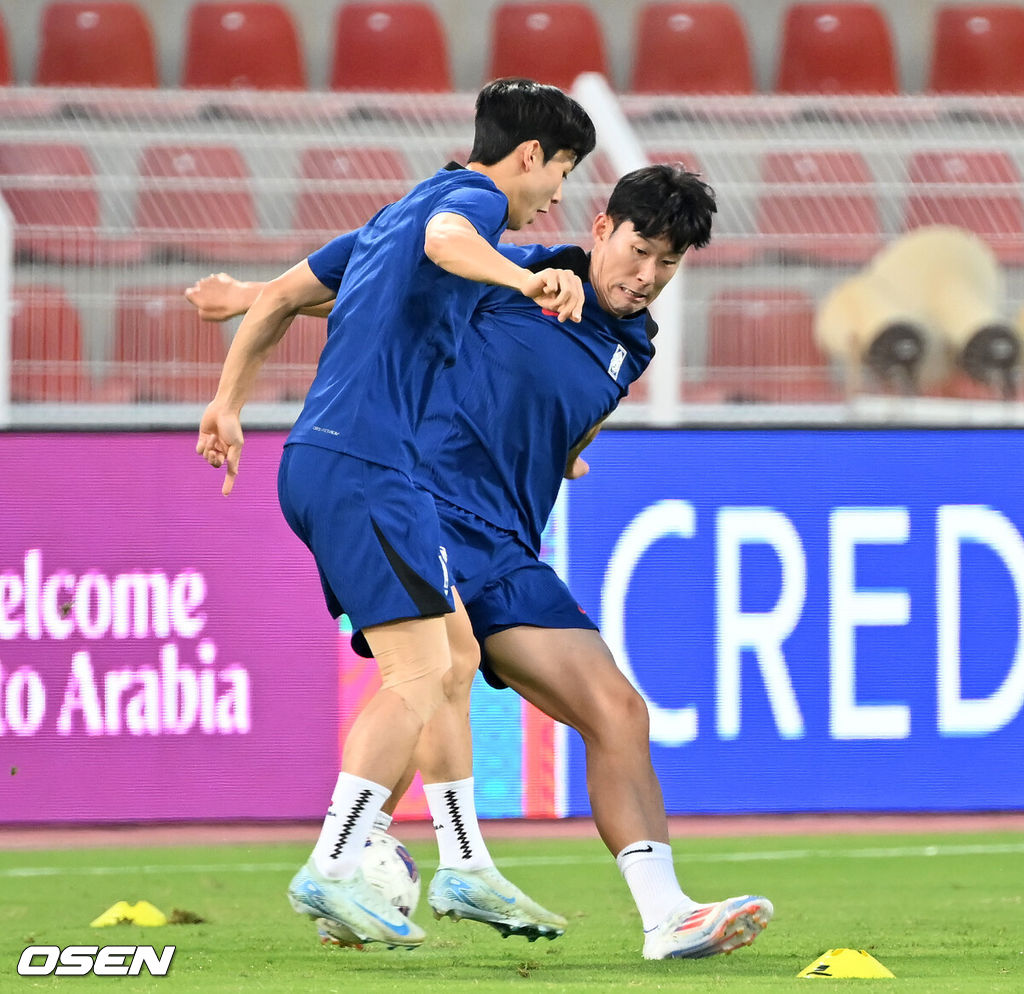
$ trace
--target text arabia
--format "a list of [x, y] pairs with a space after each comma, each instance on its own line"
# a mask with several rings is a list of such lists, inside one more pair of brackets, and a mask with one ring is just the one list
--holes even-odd
[[[158, 639], [158, 664], [111, 668], [103, 672], [94, 664], [91, 650], [71, 651], [69, 670], [60, 690], [48, 685], [42, 673], [32, 665], [6, 666], [0, 655], [0, 734], [34, 735], [45, 726], [50, 715], [56, 734], [94, 736], [183, 734], [197, 732], [214, 735], [246, 734], [251, 730], [250, 674], [241, 664], [217, 665], [217, 646], [211, 638], [200, 638], [207, 618], [200, 609], [207, 593], [204, 575], [191, 570], [172, 576], [159, 572], [119, 574], [111, 578], [94, 571], [77, 576], [63, 570], [44, 577], [40, 549], [26, 553], [22, 573], [0, 573], [0, 641], [90, 639]], [[186, 658], [185, 647], [195, 652], [194, 661]]]

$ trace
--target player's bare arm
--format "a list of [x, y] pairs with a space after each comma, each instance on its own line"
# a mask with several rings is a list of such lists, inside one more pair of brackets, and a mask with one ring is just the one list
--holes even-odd
[[564, 474], [565, 479], [574, 480], [584, 476], [589, 470], [589, 464], [581, 456], [582, 451], [593, 442], [606, 418], [602, 419], [591, 427], [573, 447], [568, 454]]
[[566, 270], [545, 270], [539, 273], [532, 273], [508, 259], [490, 245], [476, 230], [468, 220], [454, 213], [441, 213], [431, 218], [425, 229], [424, 252], [435, 264], [456, 275], [478, 282], [509, 287], [522, 293], [544, 308], [556, 312], [560, 321], [571, 320], [581, 321], [584, 298], [582, 283], [576, 275]]
[[240, 414], [264, 361], [286, 332], [292, 320], [302, 307], [325, 303], [333, 295], [313, 274], [307, 262], [303, 260], [283, 275], [267, 283], [259, 293], [239, 327], [226, 357], [216, 395], [202, 416], [196, 450], [214, 468], [227, 467], [222, 491], [226, 497], [233, 489], [244, 441], [240, 420]]
[[[185, 297], [198, 310], [200, 318], [205, 321], [222, 322], [246, 313], [259, 295], [266, 283], [241, 281], [223, 272], [204, 277], [185, 290]], [[327, 318], [334, 303], [333, 298], [325, 303], [300, 309], [301, 314]]]

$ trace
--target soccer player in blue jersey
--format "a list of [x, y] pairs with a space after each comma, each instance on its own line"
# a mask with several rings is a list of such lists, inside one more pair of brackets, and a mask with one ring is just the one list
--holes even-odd
[[360, 713], [346, 741], [339, 778], [314, 852], [290, 883], [288, 896], [295, 911], [330, 922], [360, 940], [413, 948], [424, 940], [423, 930], [399, 914], [362, 878], [360, 859], [375, 818], [410, 763], [423, 726], [437, 713], [462, 707], [456, 675], [479, 656], [469, 621], [452, 588], [434, 499], [412, 479], [420, 460], [418, 439], [436, 404], [433, 394], [439, 375], [456, 361], [462, 336], [485, 283], [503, 287], [567, 319], [580, 320], [582, 285], [574, 274], [549, 268], [537, 273], [519, 266], [494, 248], [505, 228], [520, 229], [560, 200], [563, 179], [594, 146], [594, 128], [583, 109], [559, 89], [516, 78], [489, 83], [477, 98], [474, 146], [468, 167], [445, 168], [384, 209], [345, 242], [344, 273], [329, 290], [315, 267], [324, 260], [314, 254], [265, 286], [243, 320], [225, 360], [218, 389], [201, 420], [197, 450], [213, 467], [227, 466], [223, 493], [232, 492], [243, 442], [240, 413], [263, 362], [299, 310], [335, 299], [316, 377], [284, 449], [279, 474], [279, 499], [289, 525], [313, 552], [331, 614], [347, 613], [366, 638], [381, 671], [382, 686]]
[[[623, 177], [594, 225], [594, 248], [590, 255], [575, 247], [502, 247], [523, 265], [566, 265], [587, 281], [582, 323], [563, 325], [523, 305], [497, 288], [484, 293], [461, 349], [460, 363], [445, 382], [451, 397], [446, 419], [425, 428], [423, 484], [434, 493], [453, 565], [453, 576], [484, 649], [484, 674], [494, 686], [510, 686], [546, 713], [578, 730], [585, 741], [592, 808], [601, 836], [617, 860], [642, 916], [647, 958], [694, 957], [726, 952], [752, 941], [773, 913], [767, 899], [747, 896], [701, 906], [682, 893], [674, 872], [662, 795], [650, 761], [646, 704], [617, 668], [606, 645], [559, 578], [539, 558], [540, 534], [553, 506], [562, 477], [586, 472], [578, 453], [651, 360], [655, 327], [646, 309], [673, 276], [687, 247], [707, 244], [715, 200], [699, 178], [675, 167], [653, 166]], [[435, 911], [486, 921], [505, 931], [507, 910], [466, 907], [459, 888], [474, 867], [490, 863], [472, 808], [471, 751], [468, 728], [439, 730], [433, 721], [426, 730], [417, 756], [462, 750], [464, 779], [435, 786], [451, 806], [461, 828], [458, 834], [440, 826], [441, 866], [427, 897]], [[200, 281], [188, 294], [205, 318], [219, 321], [245, 310], [260, 285], [240, 284], [223, 274]], [[461, 684], [467, 695], [471, 673]]]

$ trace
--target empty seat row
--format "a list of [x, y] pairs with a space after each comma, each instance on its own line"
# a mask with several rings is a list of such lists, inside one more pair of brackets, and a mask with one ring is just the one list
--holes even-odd
[[[243, 2], [196, 2], [189, 8], [180, 83], [183, 87], [211, 89], [234, 88], [297, 90], [307, 88], [306, 63], [295, 20], [287, 3]], [[143, 8], [130, 0], [65, 1], [59, 0], [44, 7], [38, 34], [39, 44], [31, 83], [50, 86], [95, 86], [154, 88], [160, 84], [154, 31]], [[427, 2], [381, 3], [343, 3], [335, 17], [331, 89], [437, 91], [452, 89], [446, 37], [436, 12]], [[0, 19], [0, 86], [14, 82], [4, 25]]]
[[145, 257], [228, 258], [249, 261], [292, 261], [334, 234], [360, 226], [382, 206], [401, 197], [413, 183], [400, 151], [385, 147], [364, 148], [316, 146], [303, 150], [299, 157], [300, 189], [293, 204], [293, 236], [261, 233], [250, 173], [240, 149], [226, 145], [153, 145], [140, 151], [131, 237], [109, 234], [102, 223], [98, 181], [88, 149], [76, 144], [27, 142], [0, 145], [0, 190], [16, 222], [15, 249], [20, 259], [97, 264], [142, 261]]
[[[879, 205], [871, 174], [863, 157], [855, 151], [768, 152], [761, 160], [761, 180], [763, 187], [758, 206], [757, 231], [774, 239], [774, 246], [783, 258], [808, 259], [824, 262], [863, 263], [881, 247], [884, 239]], [[1003, 263], [1024, 263], [1024, 201], [1021, 197], [1019, 171], [1005, 150], [968, 150], [916, 151], [907, 160], [906, 189], [902, 226], [906, 231], [933, 224], [949, 224], [974, 232], [989, 243]]]
[[[756, 89], [746, 22], [732, 4], [721, 2], [663, 2], [651, 0], [638, 8], [628, 90], [637, 93], [751, 93]], [[896, 93], [901, 89], [892, 32], [881, 5], [863, 2], [790, 4], [785, 12], [774, 89], [782, 93]], [[435, 7], [422, 0], [394, 2], [344, 2], [335, 15], [329, 87], [336, 90], [445, 91], [453, 88], [448, 35]], [[199, 2], [189, 6], [180, 85], [199, 88], [305, 89], [308, 85], [306, 59], [290, 4], [283, 2]], [[159, 86], [154, 32], [143, 9], [131, 0], [50, 3], [43, 9], [33, 81], [41, 85], [152, 87]], [[498, 2], [493, 12], [485, 76], [521, 75], [568, 87], [581, 71], [597, 71], [611, 77], [603, 32], [594, 8], [581, 0], [553, 2]], [[937, 93], [1024, 93], [1024, 8], [1019, 4], [962, 4], [940, 6], [935, 17], [928, 88]], [[14, 82], [8, 44], [0, 22], [0, 85]]]
[[[133, 287], [122, 290], [116, 299], [112, 347], [96, 375], [84, 358], [82, 316], [61, 287], [55, 285], [15, 285], [11, 329], [11, 397], [14, 402], [196, 403], [210, 400], [215, 392], [227, 347], [221, 326], [202, 322], [178, 287]], [[258, 401], [294, 401], [306, 396], [326, 335], [326, 322], [300, 316], [267, 365], [251, 399]]]
[[[335, 234], [360, 226], [385, 204], [401, 197], [416, 180], [401, 151], [391, 146], [312, 146], [298, 152], [289, 220], [278, 230], [264, 231], [259, 222], [254, 181], [240, 148], [232, 145], [151, 145], [140, 150], [133, 179], [115, 181], [135, 191], [129, 232], [103, 223], [98, 175], [87, 147], [71, 143], [0, 143], [0, 191], [16, 219], [15, 244], [19, 259], [82, 264], [112, 264], [172, 258], [291, 262]], [[710, 247], [692, 258], [697, 265], [736, 265], [766, 258], [833, 264], [862, 264], [881, 247], [886, 234], [880, 189], [863, 154], [851, 149], [786, 148], [761, 152], [753, 232], [742, 236], [720, 226]], [[968, 148], [915, 151], [903, 163], [902, 230], [940, 223], [966, 228], [986, 240], [1004, 263], [1024, 264], [1024, 207], [1018, 166], [1005, 149]], [[566, 241], [574, 235], [566, 214], [568, 202], [514, 236], [521, 241]], [[681, 161], [707, 175], [701, 160], [688, 149], [649, 149], [653, 161]], [[615, 178], [602, 155], [587, 165], [592, 179], [610, 186]], [[591, 195], [586, 220], [604, 207], [601, 194]]]
[[[814, 337], [816, 302], [806, 290], [783, 286], [754, 288], [744, 287], [720, 291], [708, 302], [706, 355], [702, 366], [685, 371], [680, 395], [686, 403], [742, 404], [757, 403], [836, 403], [848, 398], [850, 385], [846, 379], [853, 370], [832, 368]], [[955, 366], [944, 379], [928, 388], [928, 395], [953, 398], [990, 400], [1010, 399], [997, 382], [983, 384]], [[903, 390], [898, 384], [856, 375], [857, 392], [890, 393]], [[1021, 383], [1012, 388], [1012, 398], [1021, 399]]]
[[[39, 284], [15, 286], [12, 322], [12, 400], [19, 403], [206, 403], [214, 394], [227, 345], [222, 326], [201, 322], [195, 310], [185, 301], [180, 287], [136, 286], [122, 289], [116, 298], [109, 346], [103, 359], [94, 365], [84, 361], [82, 316], [60, 286]], [[720, 290], [707, 301], [705, 362], [681, 371], [681, 399], [690, 403], [837, 403], [845, 397], [841, 372], [833, 369], [813, 338], [815, 303], [804, 289], [768, 287]], [[264, 367], [251, 399], [263, 402], [293, 402], [303, 398], [313, 377], [326, 332], [326, 322], [312, 318], [298, 318]], [[967, 396], [993, 396], [992, 391], [959, 381], [942, 386], [944, 392]], [[648, 385], [642, 380], [631, 390], [630, 401], [645, 400]]]
[[[758, 180], [752, 234], [740, 237], [719, 227], [708, 248], [691, 256], [691, 265], [738, 265], [759, 261], [847, 265], [863, 264], [880, 249], [888, 236], [882, 210], [889, 195], [877, 181], [861, 152], [848, 149], [786, 149], [759, 152]], [[1003, 264], [1024, 265], [1024, 200], [1019, 169], [1007, 150], [975, 147], [960, 149], [922, 149], [909, 154], [901, 169], [898, 228], [905, 231], [936, 224], [952, 225], [973, 232], [989, 244]], [[688, 148], [654, 148], [647, 151], [653, 162], [680, 162], [703, 175], [715, 186], [716, 178]], [[719, 199], [726, 205], [729, 199], [727, 190]]]
[[[902, 90], [897, 53], [884, 4], [864, 2], [812, 2], [790, 4], [785, 11], [774, 74], [774, 91], [786, 94], [894, 94]], [[647, 3], [640, 15], [631, 72], [630, 91], [641, 93], [750, 93], [755, 91], [746, 24], [730, 3]], [[934, 93], [1024, 93], [1024, 65], [1019, 57], [1024, 45], [1024, 8], [1018, 3], [986, 4], [966, 3], [941, 5], [936, 11], [930, 52], [927, 89]]]

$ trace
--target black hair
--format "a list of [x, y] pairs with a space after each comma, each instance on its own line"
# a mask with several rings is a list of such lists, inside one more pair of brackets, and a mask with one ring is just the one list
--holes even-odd
[[596, 140], [594, 124], [580, 104], [556, 87], [521, 78], [502, 78], [489, 83], [480, 91], [476, 102], [475, 137], [469, 160], [486, 166], [493, 165], [508, 155], [524, 141], [536, 140], [540, 143], [546, 164], [558, 151], [565, 149], [573, 153], [577, 164], [594, 148]]
[[615, 228], [625, 221], [631, 221], [639, 234], [646, 238], [665, 238], [678, 253], [690, 247], [701, 248], [708, 244], [711, 236], [712, 216], [717, 210], [714, 191], [695, 173], [688, 171], [681, 163], [650, 165], [633, 171], [620, 178], [612, 192], [605, 212], [611, 217]]

